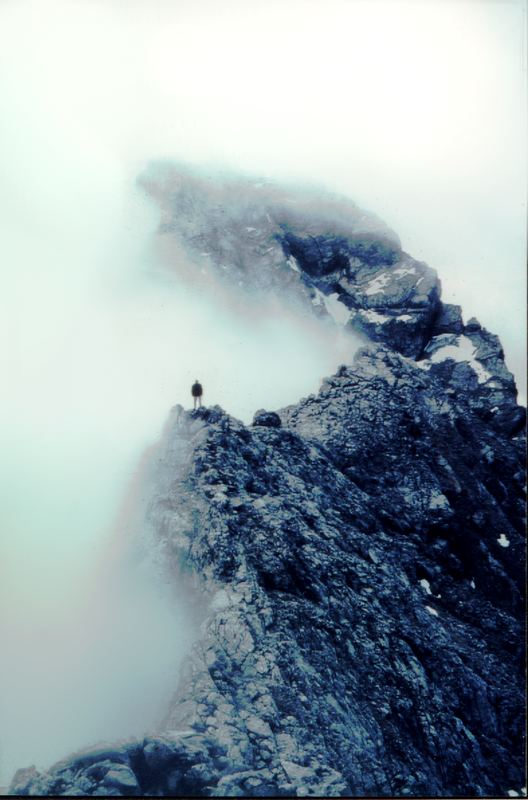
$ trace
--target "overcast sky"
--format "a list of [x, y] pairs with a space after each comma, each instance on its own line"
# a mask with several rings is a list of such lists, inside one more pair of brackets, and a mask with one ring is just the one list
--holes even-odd
[[[247, 420], [258, 407], [276, 407], [317, 389], [319, 379], [343, 360], [348, 345], [329, 331], [320, 333], [292, 318], [261, 320], [250, 329], [246, 320], [183, 287], [148, 279], [157, 212], [135, 188], [135, 178], [150, 159], [169, 158], [324, 186], [344, 193], [385, 220], [400, 235], [404, 249], [438, 270], [446, 301], [462, 304], [466, 320], [475, 315], [504, 341], [508, 363], [524, 392], [526, 157], [526, 3], [450, 0], [276, 0], [69, 0], [0, 0], [0, 222], [2, 257], [4, 411], [1, 426], [5, 474], [4, 596], [12, 617], [3, 641], [15, 649], [14, 629], [22, 629], [29, 652], [45, 619], [53, 617], [77, 584], [81, 567], [103, 541], [141, 449], [156, 437], [170, 404], [184, 402], [195, 371], [212, 389], [206, 399]], [[6, 769], [18, 759], [30, 763], [51, 757], [21, 732], [32, 727], [30, 714], [4, 745]], [[18, 678], [12, 695], [12, 715], [28, 687]], [[244, 373], [234, 392], [223, 377]]]

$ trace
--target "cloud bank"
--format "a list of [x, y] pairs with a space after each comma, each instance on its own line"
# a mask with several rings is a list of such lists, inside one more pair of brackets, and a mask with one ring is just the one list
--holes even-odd
[[[404, 248], [439, 271], [446, 301], [463, 304], [466, 319], [474, 314], [503, 340], [510, 368], [524, 380], [525, 118], [526, 59], [524, 3], [357, 1], [193, 2], [6, 0], [0, 7], [0, 213], [2, 241], [4, 411], [2, 417], [4, 510], [2, 548], [2, 685], [1, 780], [6, 782], [18, 765], [45, 763], [94, 738], [132, 733], [149, 715], [129, 703], [142, 686], [159, 686], [146, 705], [153, 709], [173, 682], [177, 656], [190, 635], [185, 622], [148, 577], [136, 592], [126, 582], [99, 603], [93, 579], [128, 483], [144, 448], [156, 439], [170, 405], [188, 402], [189, 385], [196, 376], [204, 381], [207, 403], [218, 403], [247, 422], [258, 407], [279, 407], [317, 389], [319, 379], [349, 357], [351, 341], [272, 305], [257, 314], [258, 301], [213, 303], [211, 297], [157, 271], [151, 243], [158, 212], [137, 189], [136, 178], [150, 159], [172, 158], [300, 183], [321, 183], [379, 214], [400, 235]], [[130, 622], [138, 613], [145, 622], [140, 643]], [[123, 685], [121, 662], [138, 665]]]

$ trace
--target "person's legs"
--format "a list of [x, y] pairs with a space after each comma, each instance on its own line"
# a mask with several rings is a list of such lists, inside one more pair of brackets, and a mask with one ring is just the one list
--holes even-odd
[[202, 398], [200, 395], [198, 398], [198, 402], [200, 409], [202, 406]]
[[194, 403], [194, 409], [195, 411], [197, 406], [197, 402], [198, 398], [195, 396], [193, 397]]

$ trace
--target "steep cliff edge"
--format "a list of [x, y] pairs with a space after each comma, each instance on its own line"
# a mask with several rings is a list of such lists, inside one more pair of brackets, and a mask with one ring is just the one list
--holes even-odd
[[[164, 575], [178, 581], [199, 633], [160, 728], [149, 737], [79, 752], [41, 774], [34, 769], [18, 771], [11, 794], [130, 795], [503, 796], [524, 786], [524, 419], [497, 340], [473, 321], [464, 326], [459, 308], [442, 305], [434, 271], [402, 254], [397, 239], [378, 222], [352, 210], [352, 233], [341, 219], [333, 233], [326, 211], [318, 227], [311, 220], [316, 206], [290, 212], [287, 229], [276, 226], [270, 207], [281, 207], [275, 196], [258, 219], [270, 215], [277, 263], [274, 268], [250, 257], [240, 267], [240, 275], [267, 274], [271, 290], [281, 290], [283, 275], [310, 309], [345, 307], [348, 326], [371, 312], [385, 318], [364, 326], [364, 335], [374, 340], [323, 384], [318, 394], [277, 412], [261, 411], [247, 427], [217, 407], [188, 412], [176, 405], [146, 471], [150, 500], [142, 534], [142, 548], [154, 553]], [[224, 245], [211, 243], [211, 196], [197, 190], [195, 179], [172, 188], [170, 222], [180, 230], [191, 216], [199, 221], [185, 235], [206, 237], [217, 271]], [[400, 336], [396, 317], [408, 314], [415, 320], [412, 335]], [[337, 274], [350, 285], [339, 293], [334, 280]], [[366, 253], [366, 233], [377, 247]], [[216, 206], [230, 209], [225, 193]], [[309, 218], [309, 237], [298, 227]], [[325, 270], [325, 241], [331, 252]]]

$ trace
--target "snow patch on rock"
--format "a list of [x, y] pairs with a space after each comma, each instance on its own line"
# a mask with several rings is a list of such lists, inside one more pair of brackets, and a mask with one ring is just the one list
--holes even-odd
[[442, 509], [446, 510], [451, 508], [448, 500], [443, 494], [433, 494], [430, 499], [429, 508], [434, 509]]
[[391, 280], [391, 274], [388, 272], [384, 272], [374, 278], [367, 284], [364, 294], [368, 296], [377, 294], [383, 291], [383, 290]]
[[392, 318], [389, 316], [383, 315], [371, 309], [359, 309], [358, 313], [368, 321], [377, 324], [382, 324], [390, 320]]
[[[392, 274], [401, 277], [406, 276], [404, 275], [416, 274], [416, 270], [415, 267], [401, 267], [396, 269], [395, 269]], [[419, 279], [423, 281], [423, 277]]]
[[298, 265], [297, 261], [295, 257], [290, 255], [288, 259], [286, 261], [287, 265], [294, 271], [298, 273], [302, 272], [301, 271]]
[[326, 309], [337, 325], [342, 326], [346, 325], [350, 318], [350, 310], [339, 300], [339, 296], [336, 292], [329, 295], [323, 295], [323, 301]]
[[436, 363], [450, 359], [459, 362], [467, 362], [475, 372], [479, 383], [484, 383], [493, 377], [476, 358], [476, 348], [470, 338], [461, 334], [456, 340], [456, 344], [451, 344], [441, 347], [432, 354], [430, 358], [431, 362]]

